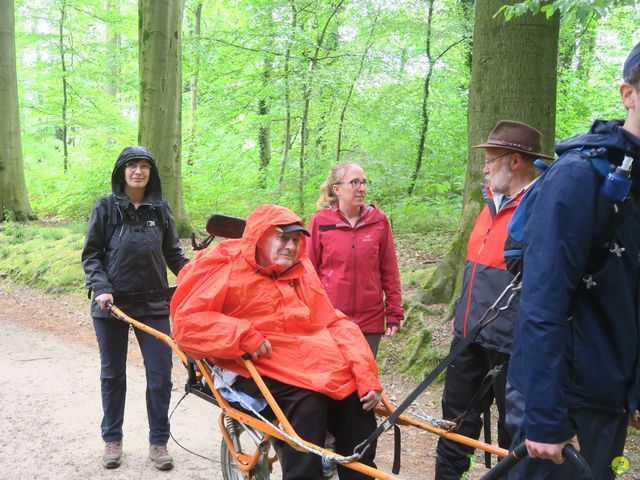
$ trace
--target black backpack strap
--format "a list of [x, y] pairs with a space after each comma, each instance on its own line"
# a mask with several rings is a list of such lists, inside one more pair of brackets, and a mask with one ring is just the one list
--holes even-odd
[[481, 330], [498, 317], [502, 311], [510, 308], [511, 304], [520, 291], [520, 273], [518, 273], [512, 281], [498, 297], [494, 303], [484, 314], [479, 321], [464, 338], [457, 342], [450, 352], [425, 378], [405, 399], [370, 435], [367, 439], [354, 448], [354, 454], [362, 455], [367, 448], [383, 433], [392, 427], [398, 418], [416, 399], [447, 367], [464, 349], [477, 338]]
[[[492, 441], [491, 428], [491, 405], [487, 405], [483, 412], [483, 422], [484, 442], [490, 445]], [[485, 467], [490, 470], [491, 467], [491, 453], [485, 450], [484, 455]]]
[[169, 214], [168, 211], [169, 209], [167, 201], [163, 199], [160, 207], [154, 207], [155, 210], [158, 211], [160, 217], [161, 223], [161, 228], [164, 230], [168, 223], [168, 218]]
[[119, 216], [118, 207], [114, 193], [112, 192], [107, 195], [107, 221], [105, 227], [105, 249], [107, 245], [108, 246], [115, 231], [118, 225], [118, 218]]

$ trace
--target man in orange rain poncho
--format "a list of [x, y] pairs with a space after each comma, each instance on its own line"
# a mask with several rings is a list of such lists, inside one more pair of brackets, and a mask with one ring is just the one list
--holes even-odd
[[[324, 445], [327, 429], [336, 437], [336, 453], [350, 455], [355, 447], [369, 436], [376, 426], [373, 410], [379, 401], [382, 388], [377, 377], [377, 367], [370, 349], [358, 327], [343, 314], [333, 308], [305, 252], [305, 230], [299, 217], [287, 208], [275, 205], [261, 205], [248, 216], [242, 239], [225, 241], [202, 252], [180, 272], [177, 289], [171, 304], [174, 339], [185, 352], [196, 358], [207, 358], [217, 365], [237, 374], [232, 389], [259, 396], [258, 389], [239, 359], [245, 353], [250, 354], [273, 395], [297, 433], [304, 439], [318, 445]], [[283, 479], [322, 480], [321, 457], [285, 446], [282, 459]], [[339, 479], [365, 479], [366, 475], [338, 466]], [[375, 444], [359, 460], [374, 467]]]

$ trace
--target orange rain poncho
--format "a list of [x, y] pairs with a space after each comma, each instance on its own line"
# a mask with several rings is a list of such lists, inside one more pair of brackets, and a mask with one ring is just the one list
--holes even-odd
[[382, 391], [377, 375], [377, 365], [360, 329], [343, 314], [333, 308], [314, 269], [305, 253], [305, 238], [302, 234], [298, 258], [291, 267], [279, 275], [273, 266], [265, 268], [256, 264], [256, 244], [264, 232], [273, 226], [301, 222], [300, 218], [287, 208], [275, 205], [261, 205], [249, 215], [243, 237], [237, 240], [227, 240], [202, 252], [182, 269], [178, 278], [178, 286], [171, 302], [172, 334], [180, 348], [193, 357], [210, 359], [216, 364], [248, 378], [248, 372], [238, 360], [243, 353], [254, 352], [268, 338], [274, 352], [270, 357], [262, 356], [255, 363], [257, 370], [263, 375], [288, 384], [319, 392], [339, 401], [357, 390], [360, 397], [372, 390]]

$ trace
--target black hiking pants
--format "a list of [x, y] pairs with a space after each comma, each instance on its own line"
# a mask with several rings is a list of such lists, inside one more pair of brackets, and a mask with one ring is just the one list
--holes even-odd
[[[130, 325], [124, 322], [110, 318], [94, 318], [93, 322], [99, 347], [101, 363], [101, 372], [100, 376], [103, 413], [101, 432], [103, 440], [107, 442], [122, 440], [126, 393], [126, 368]], [[172, 363], [172, 349], [166, 344], [141, 330], [133, 328], [143, 357], [146, 375], [146, 400], [149, 429], [149, 444], [166, 445], [170, 435], [170, 428], [168, 416], [172, 385], [171, 377]], [[138, 319], [147, 325], [168, 335], [170, 334], [170, 323], [168, 317], [142, 317]]]
[[[505, 427], [505, 386], [509, 355], [486, 348], [476, 343], [472, 343], [448, 366], [442, 402], [443, 419], [454, 420], [466, 410], [476, 393], [480, 391], [483, 380], [489, 371], [498, 365], [503, 364], [502, 369], [484, 395], [473, 404], [455, 432], [475, 439], [479, 438], [483, 424], [481, 414], [490, 407], [495, 398], [499, 413], [498, 426], [498, 445], [507, 449], [512, 441]], [[440, 437], [437, 445], [435, 479], [440, 480], [459, 480], [464, 472], [468, 470], [470, 465], [470, 456], [474, 454], [474, 448]], [[456, 336], [452, 343], [452, 350], [460, 339]]]
[[[264, 376], [264, 381], [295, 431], [304, 439], [320, 446], [324, 446], [327, 430], [335, 437], [335, 451], [346, 456], [352, 454], [355, 447], [367, 438], [376, 429], [376, 421], [373, 411], [363, 411], [357, 391], [342, 400], [335, 400], [316, 392], [285, 384]], [[311, 453], [300, 452], [285, 444], [281, 461], [283, 473], [283, 480], [323, 480], [321, 457]], [[263, 398], [253, 380], [239, 376], [231, 387], [253, 396]], [[361, 480], [372, 478], [338, 464], [337, 469], [340, 480]], [[374, 460], [376, 445], [372, 444], [359, 461], [375, 468]]]

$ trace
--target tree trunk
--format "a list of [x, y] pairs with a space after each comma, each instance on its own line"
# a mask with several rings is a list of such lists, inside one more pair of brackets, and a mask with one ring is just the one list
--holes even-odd
[[292, 21], [290, 30], [292, 37], [287, 40], [287, 46], [285, 52], [283, 71], [284, 83], [285, 109], [286, 115], [283, 148], [279, 177], [278, 181], [279, 191], [282, 191], [281, 187], [283, 183], [285, 170], [291, 145], [291, 109], [289, 65], [291, 49], [291, 45], [293, 41], [293, 36], [297, 26], [297, 9], [294, 2], [291, 3], [292, 13]]
[[332, 8], [332, 10], [322, 29], [317, 37], [313, 55], [309, 58], [307, 77], [302, 87], [303, 93], [302, 97], [303, 103], [300, 131], [300, 140], [301, 144], [299, 160], [299, 173], [298, 184], [299, 202], [298, 207], [300, 215], [304, 215], [304, 191], [305, 179], [306, 149], [308, 141], [308, 121], [314, 74], [318, 63], [319, 53], [324, 44], [330, 24], [342, 6], [345, 0], [339, 0]]
[[[119, 75], [119, 50], [121, 43], [121, 37], [117, 30], [114, 26], [115, 22], [106, 22], [106, 29], [107, 71], [105, 76], [104, 87], [106, 93], [112, 97], [116, 97], [118, 93], [117, 82]], [[107, 2], [107, 12], [109, 16], [119, 14], [119, 0], [111, 0]]]
[[17, 81], [15, 37], [14, 8], [13, 0], [0, 0], [0, 103], [3, 107], [3, 111], [0, 117], [0, 169], [0, 221], [11, 219], [18, 221], [23, 221], [36, 218], [29, 203], [25, 181], [21, 145], [20, 123]]
[[66, 77], [67, 68], [66, 67], [66, 63], [64, 41], [64, 32], [66, 17], [66, 1], [62, 0], [60, 8], [59, 37], [59, 51], [62, 75], [62, 92], [63, 96], [62, 103], [62, 110], [61, 115], [62, 125], [60, 133], [60, 138], [63, 144], [63, 167], [65, 172], [68, 170], [68, 124], [67, 119], [68, 97], [68, 85]]
[[139, 0], [139, 47], [140, 95], [139, 144], [150, 149], [156, 160], [161, 178], [164, 197], [169, 201], [180, 233], [184, 234], [188, 232], [183, 204], [181, 172], [181, 103], [182, 99], [181, 76], [181, 29], [184, 0]]
[[[118, 95], [118, 79], [120, 74], [119, 63], [119, 52], [121, 44], [121, 35], [115, 27], [117, 22], [113, 20], [108, 20], [105, 25], [106, 29], [106, 54], [107, 59], [104, 86], [105, 92], [115, 100]], [[119, 0], [111, 0], [107, 2], [107, 11], [108, 17], [112, 18], [119, 15], [120, 9]], [[106, 139], [106, 145], [113, 145], [114, 141], [108, 131]]]
[[[266, 188], [267, 173], [267, 169], [271, 161], [270, 127], [268, 117], [269, 110], [268, 103], [268, 99], [263, 97], [258, 101], [258, 113], [261, 118], [261, 123], [258, 134], [258, 141], [260, 162], [259, 167], [259, 188]], [[268, 58], [263, 59], [263, 74], [262, 76], [264, 89], [267, 91], [271, 75], [271, 66]]]
[[428, 0], [428, 13], [426, 39], [426, 54], [428, 63], [428, 67], [423, 84], [423, 98], [421, 112], [421, 118], [422, 120], [417, 151], [416, 165], [407, 191], [407, 195], [411, 196], [415, 187], [422, 163], [426, 138], [428, 132], [429, 118], [428, 102], [430, 93], [430, 82], [433, 72], [433, 59], [431, 51], [431, 45], [432, 23], [434, 0]]
[[543, 14], [534, 15], [527, 14], [505, 23], [501, 16], [493, 17], [504, 0], [479, 0], [476, 5], [472, 66], [472, 76], [469, 102], [468, 123], [468, 152], [462, 212], [460, 227], [451, 248], [435, 271], [422, 292], [420, 300], [424, 303], [449, 302], [459, 292], [462, 266], [465, 258], [466, 244], [474, 222], [483, 204], [479, 187], [482, 180], [482, 170], [484, 151], [469, 148], [484, 142], [497, 122], [503, 119], [517, 120], [530, 124], [542, 132], [544, 152], [552, 154], [554, 142], [559, 18], [557, 14], [548, 21]]
[[585, 24], [580, 40], [578, 52], [578, 63], [576, 69], [577, 74], [584, 82], [588, 82], [593, 64], [595, 60], [595, 54], [597, 31], [597, 20], [591, 20], [586, 26]]
[[[308, 117], [311, 92], [311, 88], [309, 84], [305, 83], [303, 86], [303, 106], [300, 130], [300, 143], [299, 164], [298, 187], [298, 193], [299, 197], [298, 208], [300, 215], [304, 215], [304, 194], [306, 153], [306, 149], [308, 137]], [[311, 73], [313, 72], [313, 68], [311, 68]]]
[[201, 24], [202, 2], [199, 2], [196, 6], [194, 18], [194, 61], [193, 72], [190, 84], [190, 113], [189, 136], [189, 142], [187, 158], [187, 164], [192, 165], [195, 149], [196, 123], [197, 97], [197, 92], [199, 71], [200, 59], [200, 44]]

